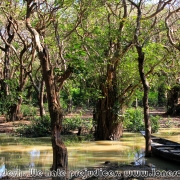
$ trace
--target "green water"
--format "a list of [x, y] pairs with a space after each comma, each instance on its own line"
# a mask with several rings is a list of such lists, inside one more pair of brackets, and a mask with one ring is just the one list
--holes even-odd
[[[165, 161], [156, 157], [152, 157], [147, 159], [143, 157], [144, 155], [144, 147], [145, 141], [140, 133], [131, 133], [125, 132], [123, 136], [120, 141], [84, 141], [73, 144], [67, 146], [68, 152], [68, 159], [69, 169], [73, 170], [87, 167], [98, 166], [96, 167], [103, 165], [105, 161], [108, 161], [120, 164], [129, 164], [132, 162], [136, 162], [136, 164], [148, 164], [163, 169], [177, 170], [180, 169], [180, 165]], [[33, 168], [44, 170], [49, 170], [52, 164], [52, 151], [50, 138], [22, 138], [9, 136], [5, 134], [0, 134], [0, 166], [4, 163], [7, 170], [19, 169], [23, 171]], [[180, 143], [180, 129], [161, 129], [156, 135], [160, 137], [164, 137]]]

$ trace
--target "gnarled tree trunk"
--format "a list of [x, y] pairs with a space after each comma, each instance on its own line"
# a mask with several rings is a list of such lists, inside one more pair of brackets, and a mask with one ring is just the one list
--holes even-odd
[[[53, 160], [52, 171], [56, 171], [61, 170], [67, 171], [68, 161], [68, 156], [67, 149], [64, 144], [61, 138], [61, 134], [63, 116], [63, 112], [59, 102], [59, 92], [60, 88], [65, 80], [70, 76], [71, 72], [68, 68], [64, 75], [65, 76], [61, 75], [60, 77], [55, 76], [54, 73], [53, 69], [50, 63], [50, 61], [48, 49], [45, 44], [42, 44], [40, 40], [40, 34], [36, 29], [31, 26], [31, 16], [33, 13], [33, 7], [37, 6], [36, 5], [32, 0], [28, 0], [27, 3], [26, 24], [27, 27], [29, 31], [33, 36], [35, 41], [37, 51], [40, 62], [41, 63], [43, 79], [45, 82], [46, 89], [48, 102], [48, 106], [51, 120], [51, 130], [52, 134], [51, 138], [52, 140], [53, 156]], [[57, 177], [52, 177], [53, 180], [64, 179], [66, 179], [66, 176], [55, 176]], [[60, 87], [57, 86], [59, 85]]]
[[[48, 104], [51, 121], [52, 142], [53, 154], [53, 163], [52, 170], [57, 172], [58, 168], [60, 170], [67, 171], [68, 161], [68, 156], [67, 149], [64, 144], [60, 136], [62, 127], [63, 113], [63, 112], [60, 105], [59, 100], [58, 92], [56, 92], [56, 86], [55, 79], [53, 73], [53, 71], [49, 69], [49, 62], [48, 55], [43, 52], [47, 52], [46, 46], [45, 48], [44, 46], [42, 52], [40, 49], [38, 52], [39, 59], [40, 59], [43, 72], [43, 78], [45, 82], [48, 100]], [[64, 179], [67, 177], [53, 177], [53, 179]]]
[[104, 83], [101, 83], [100, 88], [100, 89], [102, 93], [102, 98], [99, 99], [97, 103], [95, 113], [94, 120], [96, 121], [97, 125], [95, 136], [96, 140], [118, 140], [121, 136], [123, 131], [122, 122], [122, 116], [119, 115], [123, 112], [120, 112], [121, 108], [119, 100], [119, 94], [117, 86], [116, 71], [116, 67], [111, 66], [107, 66], [107, 81], [106, 79]]

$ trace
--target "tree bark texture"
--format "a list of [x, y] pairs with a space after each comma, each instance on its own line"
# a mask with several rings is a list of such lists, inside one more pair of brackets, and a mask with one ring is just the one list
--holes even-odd
[[[9, 21], [7, 27], [6, 26], [8, 38], [7, 39], [7, 44], [6, 42], [5, 47], [4, 51], [5, 53], [4, 66], [4, 78], [5, 80], [9, 80], [10, 78], [10, 45], [14, 38], [14, 31], [13, 26], [11, 21]], [[5, 87], [4, 89], [5, 89], [4, 95], [6, 96], [9, 95], [9, 86], [6, 82], [4, 83]], [[10, 20], [12, 20], [12, 17], [10, 17]]]
[[[49, 67], [50, 67], [48, 53], [48, 49], [44, 46], [42, 51], [38, 50], [38, 55], [41, 62], [43, 77], [46, 87], [48, 102], [49, 109], [51, 120], [52, 141], [53, 155], [53, 163], [52, 170], [56, 171], [59, 169], [67, 171], [68, 161], [67, 149], [61, 139], [60, 135], [62, 127], [63, 113], [63, 112], [60, 106], [58, 92], [55, 90], [57, 89], [53, 72]], [[63, 179], [66, 177], [53, 177], [53, 179]]]
[[[52, 170], [57, 171], [58, 169], [62, 170], [67, 171], [68, 161], [68, 156], [67, 149], [64, 144], [60, 136], [61, 130], [62, 128], [63, 112], [60, 106], [58, 92], [57, 94], [56, 89], [53, 73], [49, 68], [49, 62], [47, 54], [43, 52], [47, 52], [46, 46], [45, 48], [44, 46], [43, 51], [38, 51], [39, 58], [41, 62], [42, 70], [43, 74], [43, 78], [45, 82], [48, 100], [49, 111], [51, 119], [52, 142], [53, 154], [53, 163]], [[53, 177], [54, 180], [63, 179], [67, 178], [65, 177]]]
[[44, 103], [43, 98], [44, 92], [44, 88], [45, 84], [43, 80], [41, 81], [41, 85], [38, 99], [39, 103], [40, 112], [40, 116], [43, 117], [46, 113], [45, 114]]
[[97, 123], [97, 127], [96, 129], [95, 136], [96, 140], [117, 140], [121, 137], [123, 129], [122, 124], [122, 116], [120, 116], [120, 113], [121, 107], [119, 103], [119, 95], [117, 86], [116, 71], [116, 67], [112, 67], [108, 66], [107, 69], [107, 78], [104, 83], [101, 83], [100, 88], [100, 89], [102, 93], [102, 98], [100, 98], [96, 106], [95, 114], [94, 119]]
[[141, 80], [143, 87], [144, 94], [143, 97], [144, 118], [145, 126], [145, 156], [147, 157], [151, 156], [151, 126], [149, 116], [149, 111], [148, 98], [149, 86], [144, 70], [144, 66], [145, 56], [143, 50], [143, 44], [141, 44], [139, 40], [139, 36], [141, 35], [141, 27], [142, 13], [141, 9], [142, 1], [136, 4], [136, 3], [130, 0], [129, 0], [134, 7], [137, 8], [137, 13], [136, 26], [134, 36], [134, 41], [135, 45], [138, 55], [138, 67]]

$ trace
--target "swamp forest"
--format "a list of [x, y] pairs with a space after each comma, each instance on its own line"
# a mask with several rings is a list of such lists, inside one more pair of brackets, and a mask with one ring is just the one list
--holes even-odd
[[[0, 179], [46, 179], [59, 180], [72, 179], [76, 180], [83, 179], [134, 179], [147, 179], [152, 176], [149, 172], [155, 172], [154, 179], [163, 171], [175, 173], [169, 179], [180, 177], [180, 128], [180, 15], [180, 0], [174, 0], [0, 0], [0, 7]], [[130, 172], [145, 171], [149, 173], [147, 176], [138, 176], [134, 174], [127, 174], [127, 169]], [[163, 158], [154, 155], [156, 151], [160, 151]], [[160, 144], [161, 140], [165, 144]]]

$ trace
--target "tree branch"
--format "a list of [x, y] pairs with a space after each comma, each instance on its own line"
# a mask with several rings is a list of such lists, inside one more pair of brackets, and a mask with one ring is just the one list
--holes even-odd
[[68, 67], [66, 71], [65, 71], [63, 75], [58, 78], [57, 78], [56, 82], [59, 83], [58, 91], [62, 88], [64, 81], [69, 78], [73, 71], [73, 68], [69, 66]]
[[172, 0], [168, 0], [167, 2], [163, 2], [165, 4], [162, 5], [162, 1], [159, 1], [159, 3], [156, 11], [152, 14], [146, 17], [143, 17], [142, 20], [145, 20], [153, 18], [155, 16], [164, 9], [166, 5], [171, 3]]
[[169, 18], [174, 14], [180, 11], [180, 7], [175, 10], [171, 12], [170, 11], [168, 15], [165, 19], [165, 23], [167, 30], [167, 34], [170, 44], [180, 51], [180, 44], [175, 42], [173, 39], [174, 39], [173, 34], [173, 33], [170, 26], [168, 22]]

